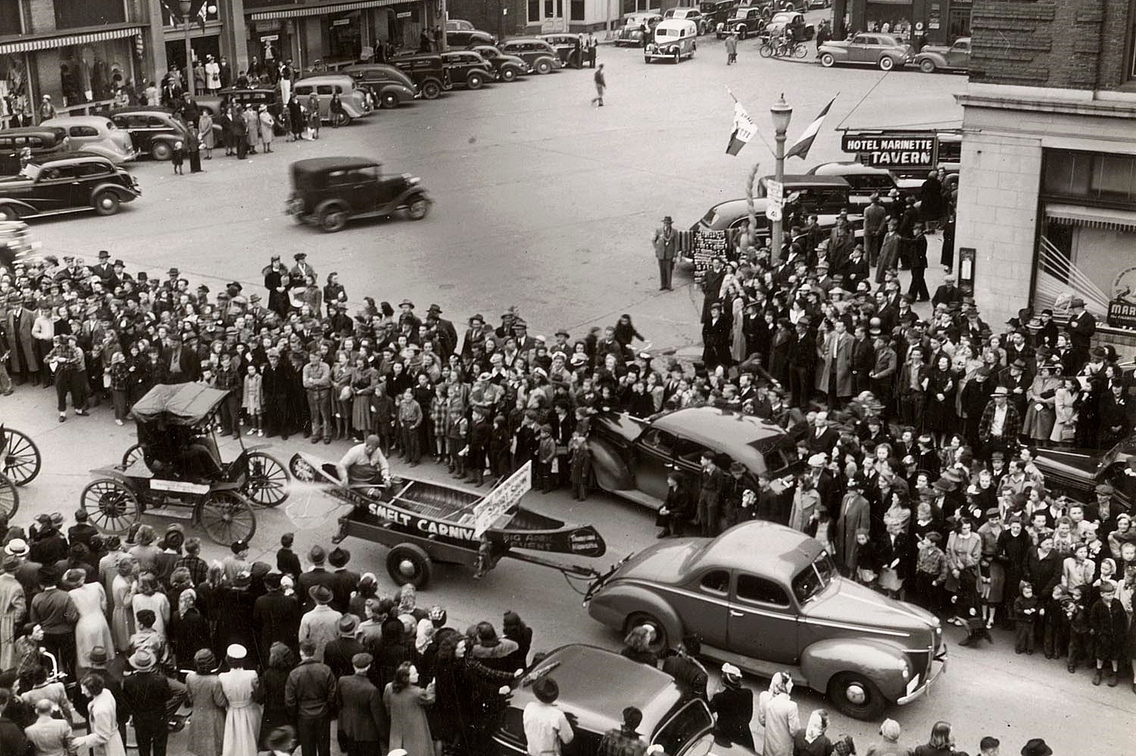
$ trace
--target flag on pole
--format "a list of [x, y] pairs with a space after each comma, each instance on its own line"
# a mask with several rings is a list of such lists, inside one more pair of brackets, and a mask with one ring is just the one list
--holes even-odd
[[726, 152], [731, 155], [736, 156], [745, 144], [749, 142], [756, 132], [756, 126], [752, 119], [741, 104], [730, 91], [735, 103], [734, 110], [734, 128]]
[[804, 132], [786, 153], [785, 158], [794, 156], [805, 159], [821, 127], [823, 122], [836, 98], [834, 97], [823, 109], [818, 116], [808, 127]]

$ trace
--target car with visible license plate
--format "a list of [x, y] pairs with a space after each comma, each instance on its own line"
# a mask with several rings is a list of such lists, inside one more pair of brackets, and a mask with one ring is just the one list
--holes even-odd
[[704, 700], [687, 696], [671, 676], [651, 666], [630, 660], [613, 651], [583, 644], [570, 644], [553, 650], [533, 666], [510, 693], [493, 734], [492, 756], [525, 756], [529, 753], [523, 720], [525, 707], [536, 700], [532, 684], [547, 675], [556, 681], [559, 694], [556, 705], [572, 723], [574, 737], [572, 744], [564, 750], [564, 754], [596, 754], [605, 733], [620, 726], [623, 707], [634, 706], [644, 715], [638, 729], [646, 746], [661, 746], [661, 756], [754, 756], [754, 752], [739, 745], [716, 742], [714, 717]]
[[363, 157], [323, 157], [297, 161], [291, 165], [292, 191], [286, 205], [286, 213], [294, 217], [297, 222], [316, 226], [326, 233], [341, 231], [350, 219], [384, 217], [403, 211], [411, 220], [420, 220], [426, 217], [432, 203], [418, 178], [409, 174], [383, 174], [381, 163]]
[[971, 37], [964, 37], [956, 40], [949, 46], [926, 45], [915, 56], [913, 62], [924, 73], [932, 73], [940, 70], [947, 71], [968, 71], [971, 51]]
[[47, 158], [38, 163], [28, 163], [17, 176], [0, 179], [0, 220], [11, 221], [92, 210], [101, 215], [112, 215], [118, 212], [122, 203], [134, 201], [141, 193], [136, 181], [127, 171], [101, 155], [90, 153], [72, 153]]
[[369, 87], [379, 108], [393, 109], [406, 102], [410, 102], [420, 96], [414, 83], [408, 75], [393, 65], [372, 63], [357, 64], [344, 68], [343, 72], [355, 79], [357, 86]]
[[119, 166], [138, 157], [129, 134], [121, 130], [109, 119], [104, 116], [58, 116], [41, 122], [40, 127], [60, 127], [67, 131], [69, 150], [99, 155]]
[[537, 38], [514, 38], [501, 43], [497, 48], [504, 54], [517, 56], [526, 62], [532, 71], [538, 74], [544, 75], [556, 70], [560, 70], [563, 66], [555, 49], [544, 40]]
[[881, 70], [890, 71], [897, 67], [901, 68], [914, 59], [912, 47], [893, 35], [878, 33], [859, 33], [847, 40], [830, 40], [819, 46], [817, 52], [817, 57], [822, 66], [829, 67], [841, 64], [878, 66]]
[[498, 81], [507, 82], [515, 81], [519, 77], [531, 72], [531, 68], [519, 56], [503, 54], [497, 47], [490, 45], [479, 45], [472, 48], [491, 66]]
[[648, 40], [654, 29], [663, 19], [661, 14], [656, 12], [627, 13], [613, 43], [617, 46], [643, 46], [643, 28], [646, 27]]
[[590, 584], [585, 600], [590, 617], [621, 633], [644, 624], [654, 629], [656, 650], [664, 649], [688, 634], [700, 635], [703, 656], [732, 664], [749, 673], [768, 678], [778, 671], [788, 671], [795, 682], [826, 695], [837, 709], [849, 717], [876, 721], [889, 704], [906, 704], [925, 694], [945, 668], [947, 651], [939, 618], [922, 608], [890, 598], [840, 575], [822, 543], [801, 532], [771, 522], [751, 521], [734, 526], [714, 539], [687, 537], [665, 540], [627, 558]]

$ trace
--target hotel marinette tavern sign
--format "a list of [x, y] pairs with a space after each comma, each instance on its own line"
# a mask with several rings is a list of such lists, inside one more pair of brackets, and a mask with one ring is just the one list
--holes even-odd
[[843, 151], [860, 155], [864, 164], [871, 166], [891, 167], [908, 166], [932, 166], [936, 164], [937, 138], [933, 136], [899, 135], [861, 135], [845, 134], [842, 138], [842, 147]]

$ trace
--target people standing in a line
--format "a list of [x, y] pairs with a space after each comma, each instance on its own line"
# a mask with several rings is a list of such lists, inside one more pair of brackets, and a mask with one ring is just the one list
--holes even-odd
[[606, 88], [606, 80], [603, 72], [604, 66], [601, 62], [596, 70], [594, 76], [594, 80], [597, 96], [591, 100], [592, 105], [604, 106], [603, 98]]
[[672, 276], [677, 254], [677, 233], [673, 228], [673, 218], [667, 214], [662, 220], [662, 227], [655, 231], [653, 242], [655, 253], [659, 268], [660, 291], [665, 290], [672, 290]]

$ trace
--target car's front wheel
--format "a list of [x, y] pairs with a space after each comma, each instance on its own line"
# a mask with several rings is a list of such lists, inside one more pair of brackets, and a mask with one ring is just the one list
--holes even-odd
[[343, 209], [339, 207], [332, 207], [322, 211], [319, 218], [319, 222], [321, 230], [327, 233], [333, 233], [342, 230], [346, 225], [348, 218], [348, 213]]
[[351, 116], [345, 112], [341, 112], [334, 115], [335, 123], [339, 126], [346, 126], [350, 124], [352, 120]]
[[517, 71], [513, 68], [507, 67], [501, 69], [500, 76], [502, 81], [507, 82], [513, 82], [517, 77]]
[[748, 35], [748, 31], [745, 26], [741, 26], [737, 28], [738, 35], [740, 40], [746, 40]]
[[393, 92], [383, 92], [380, 98], [381, 107], [385, 109], [394, 109], [398, 107], [400, 103], [398, 95]]
[[431, 100], [438, 98], [442, 90], [440, 85], [436, 82], [432, 81], [428, 81], [421, 85], [421, 94], [424, 99]]
[[930, 74], [935, 72], [936, 67], [934, 61], [929, 59], [925, 59], [920, 62], [920, 68], [921, 72]]
[[153, 142], [151, 148], [151, 155], [154, 160], [161, 162], [168, 161], [171, 157], [172, 153], [172, 149], [166, 142]]
[[657, 653], [661, 653], [669, 647], [667, 632], [662, 622], [649, 613], [640, 612], [631, 615], [628, 619], [624, 629], [626, 634], [638, 626], [647, 626], [654, 632], [649, 648]]
[[859, 720], [873, 721], [879, 718], [888, 703], [876, 685], [859, 673], [840, 673], [830, 680], [827, 693], [836, 708], [845, 715]]
[[681, 58], [680, 51], [676, 49], [673, 54], [673, 60], [676, 65], [681, 62]]
[[482, 76], [478, 74], [472, 73], [468, 75], [466, 82], [468, 88], [472, 90], [476, 90], [481, 88], [484, 82]]
[[551, 69], [551, 64], [546, 60], [541, 60], [536, 64], [535, 69], [539, 75], [544, 75], [550, 73]]
[[829, 53], [825, 53], [820, 56], [820, 62], [822, 66], [832, 68], [835, 63], [835, 59], [833, 55]]
[[425, 218], [429, 210], [429, 201], [420, 194], [411, 198], [407, 206], [406, 214], [412, 220], [420, 220]]
[[92, 200], [92, 204], [96, 212], [101, 215], [108, 216], [117, 213], [120, 208], [120, 198], [112, 191], [108, 190], [104, 190], [95, 195]]
[[880, 69], [886, 72], [892, 70], [895, 65], [895, 60], [889, 56], [884, 55], [878, 60], [878, 65]]

